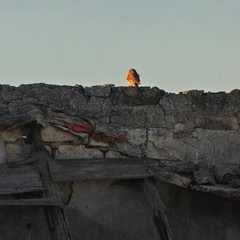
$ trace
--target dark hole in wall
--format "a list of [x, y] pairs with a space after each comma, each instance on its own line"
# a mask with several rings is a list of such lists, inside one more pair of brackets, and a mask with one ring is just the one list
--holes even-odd
[[34, 121], [34, 122], [31, 123], [26, 125], [22, 128], [22, 138], [26, 145], [27, 144], [36, 144], [38, 139], [40, 139], [40, 133], [41, 125]]

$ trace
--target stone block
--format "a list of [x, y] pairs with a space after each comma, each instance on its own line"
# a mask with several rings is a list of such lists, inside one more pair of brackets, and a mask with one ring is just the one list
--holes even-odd
[[173, 132], [169, 131], [165, 129], [153, 128], [154, 129], [149, 129], [148, 134], [147, 151], [147, 156], [162, 159], [166, 158], [172, 160], [178, 160], [195, 162], [196, 161], [197, 153], [196, 155], [197, 149], [197, 140], [194, 138], [188, 138], [184, 139], [174, 138], [173, 136]]
[[31, 156], [34, 150], [32, 145], [27, 145], [11, 143], [7, 143], [5, 144], [6, 148], [6, 161], [9, 162], [20, 162], [25, 160]]
[[85, 144], [84, 145], [88, 144], [90, 136], [88, 133], [79, 133], [73, 132], [74, 135], [78, 136], [81, 141], [81, 144]]
[[110, 135], [116, 137], [122, 134], [126, 134], [126, 128], [121, 124], [115, 124], [111, 122], [112, 123], [97, 123], [95, 128], [95, 132], [98, 133], [102, 133], [108, 135]]
[[162, 127], [166, 126], [165, 115], [164, 111], [163, 110], [159, 104], [155, 105], [149, 105], [137, 106], [133, 107], [131, 106], [118, 106], [114, 108], [113, 113], [111, 117], [111, 123], [114, 124], [119, 124], [129, 126], [131, 126], [135, 128], [139, 127], [140, 128], [144, 128], [149, 126], [154, 127]]
[[114, 151], [116, 151], [123, 155], [130, 157], [142, 157], [145, 147], [143, 146], [138, 146], [127, 143], [115, 143], [114, 145], [110, 145], [109, 148], [109, 150]]
[[96, 141], [94, 138], [90, 137], [88, 145], [90, 147], [100, 147], [107, 148], [109, 145], [109, 143], [104, 142], [100, 141]]
[[115, 86], [112, 84], [107, 84], [105, 85], [100, 85], [89, 87], [85, 87], [85, 94], [88, 96], [107, 97], [109, 97], [109, 96], [111, 92], [111, 89]]
[[147, 131], [144, 129], [135, 128], [131, 129], [128, 129], [127, 135], [129, 139], [129, 144], [137, 146], [145, 145], [147, 140]]
[[145, 152], [146, 153], [146, 157], [157, 159], [170, 159], [170, 155], [166, 150], [158, 148], [158, 146], [157, 148], [153, 142], [148, 142], [147, 144], [147, 148]]
[[59, 142], [74, 141], [78, 141], [79, 139], [78, 137], [68, 132], [64, 131], [61, 130], [52, 126], [48, 126], [44, 128], [42, 128], [41, 133], [41, 140], [45, 142]]
[[112, 89], [112, 93], [110, 97], [112, 104], [117, 105], [135, 106], [140, 105], [154, 105], [158, 104], [160, 99], [164, 96], [165, 92], [164, 90], [161, 90], [156, 87], [151, 88], [149, 87], [141, 87], [137, 88], [127, 87], [118, 87]]
[[22, 129], [20, 128], [15, 129], [10, 131], [7, 130], [3, 131], [2, 136], [3, 140], [7, 142], [13, 142], [23, 138]]
[[165, 111], [166, 115], [170, 115], [173, 114], [174, 116], [181, 115], [179, 114], [188, 115], [190, 112], [192, 115], [192, 99], [190, 95], [180, 94], [168, 93], [170, 94], [166, 94], [159, 102], [159, 103]]
[[85, 158], [103, 158], [104, 154], [100, 150], [92, 148], [88, 148], [83, 145], [79, 145], [73, 146], [75, 145], [69, 145], [65, 144], [59, 146], [55, 154], [55, 158], [58, 159], [69, 159], [80, 158], [78, 159]]
[[127, 157], [123, 155], [118, 152], [114, 151], [109, 151], [105, 153], [105, 158], [125, 158]]
[[191, 137], [194, 130], [194, 125], [190, 122], [186, 123], [178, 123], [174, 125], [173, 134], [174, 138], [182, 138]]
[[109, 98], [102, 98], [94, 96], [90, 98], [86, 105], [86, 109], [85, 113], [88, 117], [92, 117], [96, 118], [109, 116], [111, 112], [111, 102]]
[[135, 129], [125, 128], [126, 136], [128, 138], [128, 142], [122, 143], [117, 142], [114, 144], [109, 146], [109, 149], [113, 151], [116, 151], [124, 155], [135, 157], [141, 157], [146, 148], [147, 137], [147, 133], [146, 130], [137, 128]]
[[198, 129], [194, 132], [198, 140], [197, 149], [198, 159], [209, 165], [228, 164], [239, 164], [240, 154], [240, 135], [236, 132], [228, 131], [212, 130], [208, 130]]
[[80, 119], [77, 121], [72, 123], [68, 123], [66, 124], [68, 129], [72, 129], [70, 130], [76, 135], [82, 136], [78, 134], [81, 133], [89, 133], [93, 132], [94, 128], [94, 124], [88, 121], [83, 120], [81, 119], [80, 121]]
[[196, 128], [200, 128], [214, 130], [232, 130], [236, 131], [240, 129], [239, 128], [238, 120], [236, 117], [222, 116], [197, 116], [194, 120], [194, 124]]

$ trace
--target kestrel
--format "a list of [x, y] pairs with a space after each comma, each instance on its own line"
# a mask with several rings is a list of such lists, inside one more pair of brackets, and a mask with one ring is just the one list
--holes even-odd
[[128, 86], [131, 87], [138, 87], [138, 86], [140, 83], [140, 79], [139, 75], [136, 71], [135, 69], [130, 69], [126, 79], [127, 79], [128, 83]]

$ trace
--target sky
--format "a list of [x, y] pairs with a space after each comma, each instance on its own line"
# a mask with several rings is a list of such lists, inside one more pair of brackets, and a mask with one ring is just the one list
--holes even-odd
[[187, 90], [196, 89], [215, 92], [220, 91], [227, 91], [239, 88], [240, 78], [240, 0], [234, 0], [77, 0], [0, 0], [0, 84], [8, 84], [16, 86], [21, 84], [42, 83], [65, 85], [77, 85], [90, 86], [108, 84], [113, 84], [117, 86], [127, 86], [126, 76], [130, 68], [135, 68], [141, 77], [141, 86], [157, 87], [169, 92], [177, 92]]

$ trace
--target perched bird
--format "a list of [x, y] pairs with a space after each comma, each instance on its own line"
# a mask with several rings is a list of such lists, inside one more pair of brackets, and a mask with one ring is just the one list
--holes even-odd
[[138, 87], [138, 86], [140, 83], [140, 79], [139, 75], [136, 71], [135, 69], [130, 69], [126, 79], [127, 79], [128, 83], [128, 86], [131, 87]]

